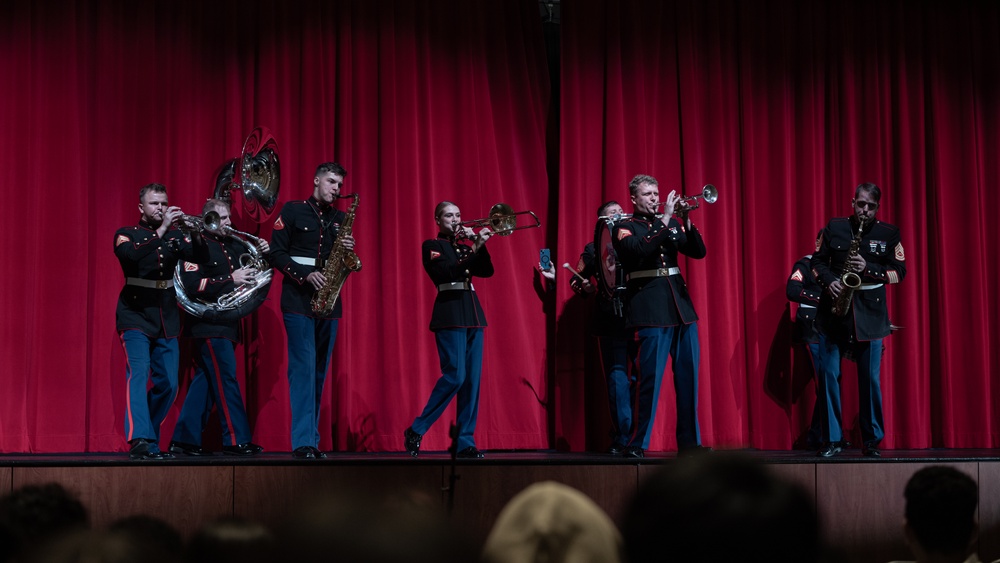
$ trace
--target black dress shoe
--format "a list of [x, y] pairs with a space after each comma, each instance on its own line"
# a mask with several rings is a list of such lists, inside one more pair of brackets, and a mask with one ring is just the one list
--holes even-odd
[[481, 459], [486, 456], [474, 446], [470, 446], [457, 452], [456, 457], [460, 458], [469, 459]]
[[297, 459], [316, 459], [316, 457], [312, 447], [308, 446], [303, 446], [298, 448], [297, 448], [292, 452], [292, 456]]
[[321, 451], [318, 448], [314, 447], [312, 449], [314, 456], [318, 459], [325, 459], [328, 457], [326, 453]]
[[615, 442], [608, 448], [607, 453], [613, 456], [621, 456], [626, 449], [626, 445], [616, 442]]
[[628, 458], [644, 458], [644, 449], [638, 446], [629, 446], [624, 449], [623, 453], [623, 457]]
[[207, 456], [212, 455], [212, 452], [205, 450], [199, 446], [193, 444], [175, 441], [172, 441], [169, 447], [169, 451], [176, 454], [181, 454], [193, 456]]
[[678, 457], [690, 457], [702, 455], [710, 453], [713, 451], [711, 447], [707, 447], [702, 445], [696, 445], [692, 446], [679, 447]]
[[169, 459], [174, 457], [172, 454], [160, 451], [158, 445], [145, 439], [136, 439], [129, 442], [130, 446], [129, 456], [130, 460], [156, 460]]
[[863, 456], [870, 457], [882, 457], [877, 443], [873, 442], [863, 444]]
[[824, 448], [819, 451], [817, 455], [821, 457], [827, 458], [832, 457], [840, 453], [842, 449], [840, 442], [832, 442], [827, 444]]
[[404, 446], [406, 451], [414, 458], [418, 457], [421, 444], [422, 436], [413, 431], [412, 427], [408, 427], [404, 432]]
[[223, 452], [225, 455], [248, 456], [253, 456], [263, 452], [263, 448], [256, 444], [248, 442], [246, 443], [233, 446], [223, 446]]

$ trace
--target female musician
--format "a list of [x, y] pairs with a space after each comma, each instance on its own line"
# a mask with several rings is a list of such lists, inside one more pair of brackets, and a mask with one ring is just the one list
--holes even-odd
[[424, 241], [422, 247], [423, 266], [437, 290], [430, 326], [435, 335], [442, 372], [423, 411], [404, 432], [405, 449], [414, 457], [418, 457], [422, 436], [439, 417], [457, 393], [458, 458], [484, 458], [483, 454], [475, 447], [474, 434], [477, 419], [483, 346], [483, 330], [488, 324], [472, 283], [472, 277], [491, 277], [495, 270], [485, 244], [493, 233], [487, 226], [477, 233], [462, 224], [460, 209], [451, 202], [443, 201], [435, 208], [435, 221], [440, 229], [437, 238]]

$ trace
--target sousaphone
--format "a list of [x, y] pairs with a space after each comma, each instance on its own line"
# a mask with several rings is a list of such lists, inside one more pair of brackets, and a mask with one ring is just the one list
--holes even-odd
[[[280, 171], [278, 161], [277, 145], [268, 128], [260, 127], [254, 129], [245, 141], [241, 156], [231, 160], [223, 166], [217, 177], [213, 198], [228, 202], [233, 209], [233, 192], [242, 193], [242, 211], [255, 225], [255, 230], [268, 219], [276, 206], [280, 182]], [[181, 278], [182, 264], [178, 263], [174, 276], [178, 304], [189, 314], [215, 322], [224, 322], [239, 319], [250, 314], [262, 305], [267, 295], [272, 278], [272, 270], [266, 258], [259, 252], [258, 247], [262, 240], [250, 233], [226, 227], [224, 233], [241, 241], [247, 248], [248, 252], [240, 257], [241, 267], [255, 267], [256, 272], [251, 283], [241, 285], [212, 303], [193, 299], [185, 289]]]
[[241, 155], [224, 165], [217, 178], [213, 197], [228, 202], [233, 206], [233, 191], [242, 193], [242, 208], [246, 215], [258, 226], [267, 220], [273, 212], [277, 203], [280, 184], [280, 169], [276, 142], [268, 129], [264, 127], [257, 127], [250, 134], [245, 141]]

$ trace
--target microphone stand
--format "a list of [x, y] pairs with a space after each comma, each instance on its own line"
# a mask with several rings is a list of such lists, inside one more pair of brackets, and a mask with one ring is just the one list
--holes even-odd
[[453, 510], [456, 482], [461, 477], [456, 474], [459, 431], [459, 427], [454, 423], [452, 423], [449, 432], [449, 436], [451, 439], [451, 443], [449, 450], [451, 460], [450, 465], [450, 473], [448, 483], [444, 490], [447, 492], [447, 513], [450, 518]]

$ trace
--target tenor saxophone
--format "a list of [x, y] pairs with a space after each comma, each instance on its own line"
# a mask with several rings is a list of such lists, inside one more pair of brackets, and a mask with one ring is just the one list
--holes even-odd
[[312, 311], [321, 315], [327, 315], [333, 310], [344, 282], [350, 273], [360, 271], [362, 266], [360, 259], [353, 250], [347, 249], [344, 245], [344, 239], [351, 236], [354, 221], [359, 201], [359, 194], [340, 195], [339, 198], [354, 198], [339, 229], [337, 238], [322, 271], [326, 283], [314, 294], [311, 300]]
[[840, 293], [835, 300], [832, 309], [834, 315], [844, 317], [850, 309], [853, 299], [853, 294], [861, 285], [862, 281], [860, 275], [854, 272], [848, 271], [848, 261], [850, 258], [858, 255], [859, 251], [862, 233], [865, 223], [865, 218], [859, 218], [859, 226], [857, 231], [852, 238], [848, 251], [848, 256], [845, 262], [843, 270], [840, 280], [843, 287]]

